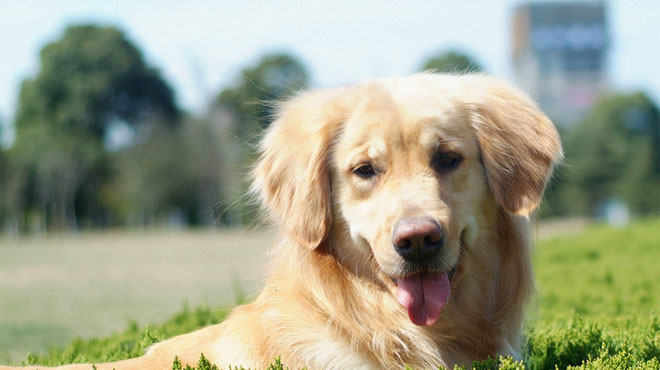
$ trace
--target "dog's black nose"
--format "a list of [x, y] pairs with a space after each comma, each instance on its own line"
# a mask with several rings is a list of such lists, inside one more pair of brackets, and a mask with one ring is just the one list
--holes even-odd
[[394, 226], [392, 240], [395, 250], [405, 259], [411, 261], [421, 261], [435, 256], [443, 245], [444, 237], [444, 233], [442, 228], [434, 219], [427, 217], [421, 218], [413, 218], [403, 219], [397, 222]]

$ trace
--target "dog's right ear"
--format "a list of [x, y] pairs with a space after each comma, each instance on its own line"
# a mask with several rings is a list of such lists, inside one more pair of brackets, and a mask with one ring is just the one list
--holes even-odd
[[332, 221], [332, 215], [330, 191], [330, 181], [328, 173], [328, 159], [331, 143], [345, 117], [345, 110], [341, 103], [344, 90], [338, 89], [329, 89], [305, 93], [283, 104], [276, 120], [267, 130], [260, 144], [260, 155], [253, 173], [252, 192], [258, 195], [274, 220], [283, 226], [289, 235], [300, 244], [310, 249], [314, 249], [324, 241], [329, 233]]

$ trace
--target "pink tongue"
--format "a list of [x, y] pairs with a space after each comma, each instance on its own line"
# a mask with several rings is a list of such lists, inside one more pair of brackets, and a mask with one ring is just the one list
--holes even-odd
[[397, 280], [397, 301], [407, 309], [410, 320], [417, 325], [431, 325], [436, 322], [444, 305], [448, 302], [451, 292], [448, 275], [446, 272], [430, 274], [426, 273], [413, 276], [409, 278], [401, 278]]

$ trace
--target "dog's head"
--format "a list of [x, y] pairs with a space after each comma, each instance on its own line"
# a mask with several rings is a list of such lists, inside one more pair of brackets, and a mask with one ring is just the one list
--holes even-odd
[[556, 129], [526, 96], [502, 81], [481, 75], [462, 76], [422, 74], [409, 77], [382, 80], [340, 89], [323, 90], [304, 94], [285, 104], [279, 117], [262, 140], [262, 155], [256, 167], [254, 188], [274, 217], [301, 246], [312, 250], [328, 240], [335, 257], [354, 271], [379, 279], [390, 286], [394, 297], [407, 309], [411, 320], [420, 325], [433, 325], [451, 294], [451, 279], [459, 264], [465, 245], [478, 238], [498, 207], [509, 213], [528, 215], [538, 204], [553, 167], [562, 154]]

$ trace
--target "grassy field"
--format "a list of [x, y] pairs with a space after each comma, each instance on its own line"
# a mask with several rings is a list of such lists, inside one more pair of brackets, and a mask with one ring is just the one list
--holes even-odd
[[[480, 368], [523, 369], [563, 369], [575, 364], [583, 369], [660, 369], [660, 321], [656, 316], [660, 311], [660, 234], [660, 219], [639, 221], [625, 228], [610, 228], [605, 226], [571, 227], [539, 228], [535, 256], [538, 298], [530, 310], [524, 354], [525, 365], [503, 359], [482, 363]], [[155, 245], [152, 250], [134, 251], [137, 246], [149, 248], [147, 242], [160, 236], [138, 234], [144, 239], [139, 242], [131, 242], [136, 236], [124, 236], [127, 246], [119, 260], [109, 263], [109, 255], [102, 258], [109, 266], [134, 261], [154, 260], [153, 264], [144, 263], [156, 270], [157, 260], [171, 261], [169, 273], [148, 275], [143, 265], [121, 273], [129, 274], [141, 271], [143, 275], [124, 284], [129, 292], [144, 283], [157, 288], [170, 306], [140, 310], [140, 292], [133, 293], [133, 298], [125, 298], [124, 305], [134, 305], [121, 316], [97, 308], [113, 304], [109, 298], [79, 308], [97, 309], [113, 319], [130, 317], [142, 322], [162, 322], [147, 329], [136, 324], [131, 325], [122, 333], [105, 337], [101, 331], [94, 333], [103, 338], [96, 340], [75, 340], [63, 349], [52, 349], [48, 355], [32, 355], [27, 361], [31, 363], [50, 363], [109, 360], [140, 354], [146, 346], [167, 337], [222, 320], [226, 314], [226, 309], [212, 309], [234, 299], [231, 275], [246, 271], [259, 271], [257, 257], [262, 254], [269, 235], [238, 235], [231, 244], [226, 242], [230, 236], [213, 233], [172, 234], [162, 236], [161, 250]], [[32, 251], [18, 258], [15, 253], [24, 246], [14, 245], [0, 248], [0, 294], [10, 293], [22, 301], [11, 303], [0, 301], [0, 309], [10, 311], [11, 318], [0, 317], [0, 348], [16, 348], [15, 352], [6, 351], [5, 355], [17, 360], [16, 354], [29, 350], [42, 352], [43, 347], [21, 345], [13, 346], [15, 337], [38, 338], [49, 331], [49, 325], [59, 322], [69, 324], [73, 321], [60, 321], [48, 311], [50, 307], [60, 305], [58, 297], [42, 298], [33, 293], [26, 297], [14, 283], [8, 285], [11, 270], [29, 290], [39, 284], [30, 285], [31, 275], [38, 271], [17, 267], [37, 258], [42, 243], [36, 240]], [[206, 298], [208, 304], [185, 310], [164, 321], [159, 319], [182, 307], [174, 297], [189, 297], [192, 307]], [[32, 326], [22, 311], [21, 302], [43, 317], [41, 326]], [[247, 290], [255, 286], [256, 279], [249, 275], [239, 275]], [[56, 263], [48, 258], [61, 258], [58, 250], [40, 263], [47, 267]], [[239, 251], [216, 251], [224, 245], [240, 245]], [[176, 254], [175, 250], [194, 247], [196, 252]], [[199, 275], [196, 263], [211, 265]], [[83, 289], [78, 292], [81, 301], [89, 293]], [[208, 285], [208, 290], [194, 288], [194, 284]], [[181, 284], [176, 292], [170, 288], [171, 284]], [[89, 316], [91, 311], [79, 311], [78, 315]], [[238, 266], [238, 260], [248, 260], [247, 265]], [[92, 268], [91, 276], [104, 269]], [[89, 235], [90, 241], [97, 241], [98, 235]], [[107, 235], [108, 243], [119, 236]], [[153, 276], [146, 282], [142, 282], [142, 276]], [[201, 363], [199, 368], [211, 368], [208, 364]], [[6, 261], [3, 252], [14, 257]], [[150, 316], [138, 317], [137, 311]], [[188, 255], [198, 255], [199, 261]], [[75, 273], [71, 279], [81, 279]], [[177, 277], [188, 283], [178, 283]], [[82, 329], [76, 323], [74, 331]], [[45, 277], [40, 284], [52, 279]], [[208, 276], [208, 281], [198, 276]], [[226, 297], [224, 303], [218, 296]], [[14, 328], [12, 333], [4, 330]]]
[[584, 232], [568, 236], [558, 236], [543, 240], [537, 245], [535, 253], [535, 266], [539, 297], [536, 314], [539, 322], [548, 323], [570, 319], [576, 314], [602, 322], [613, 322], [622, 323], [642, 317], [648, 317], [651, 312], [660, 313], [660, 219], [655, 219], [637, 222], [625, 228], [612, 228], [600, 225], [595, 225]]
[[195, 307], [204, 304], [215, 307], [233, 304], [242, 293], [237, 288], [249, 293], [254, 291], [263, 275], [264, 252], [271, 243], [272, 233], [241, 232], [179, 231], [168, 230], [143, 232], [108, 232], [73, 235], [62, 235], [14, 240], [0, 239], [0, 363], [23, 360], [28, 352], [45, 352], [50, 346], [62, 346], [79, 336], [84, 338], [108, 335], [123, 329], [133, 320], [142, 324], [162, 322], [186, 306]]

